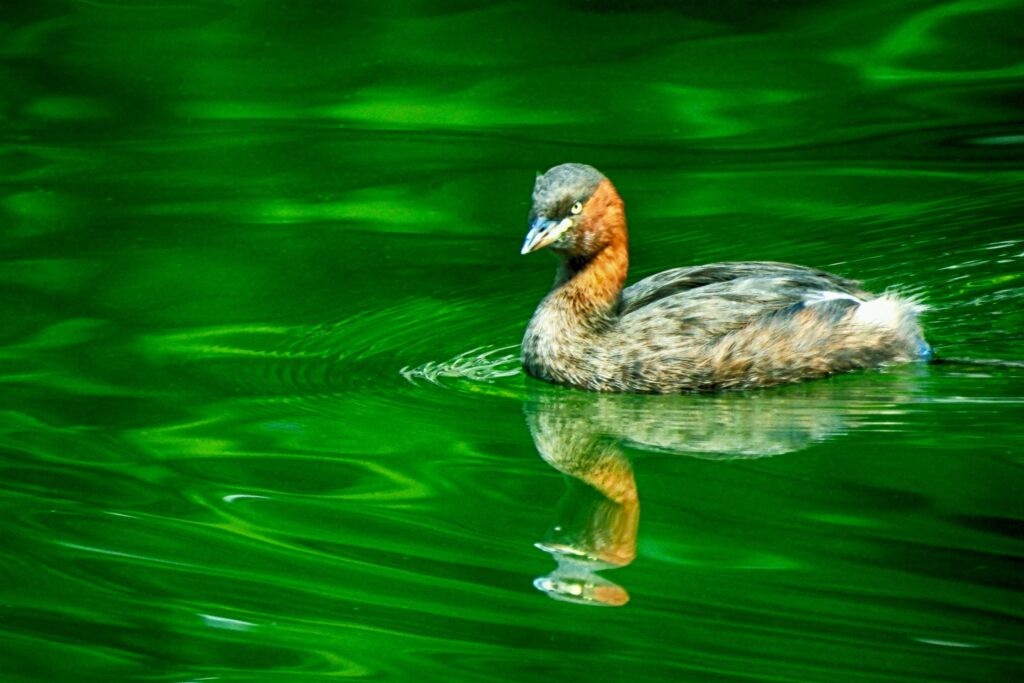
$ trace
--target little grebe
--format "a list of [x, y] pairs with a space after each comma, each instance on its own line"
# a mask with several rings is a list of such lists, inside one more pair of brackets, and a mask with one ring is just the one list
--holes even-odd
[[892, 295], [874, 296], [862, 290], [857, 282], [812, 268], [775, 262], [728, 262], [667, 270], [624, 288], [628, 265], [627, 231], [623, 202], [611, 182], [594, 168], [583, 164], [561, 164], [536, 179], [523, 255], [548, 246], [561, 258], [554, 287], [535, 310], [522, 342], [522, 361], [527, 373], [542, 380], [589, 390], [658, 393], [747, 389], [776, 385], [894, 362], [928, 359], [932, 351], [923, 338], [914, 302]]

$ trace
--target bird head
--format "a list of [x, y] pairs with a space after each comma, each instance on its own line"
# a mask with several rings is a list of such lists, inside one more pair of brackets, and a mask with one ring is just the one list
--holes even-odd
[[590, 256], [601, 250], [611, 240], [605, 220], [612, 213], [622, 214], [622, 202], [614, 188], [604, 175], [591, 166], [574, 163], [566, 163], [554, 167], [537, 177], [532, 194], [532, 204], [529, 216], [529, 229], [520, 253], [525, 254], [547, 247], [567, 257]]

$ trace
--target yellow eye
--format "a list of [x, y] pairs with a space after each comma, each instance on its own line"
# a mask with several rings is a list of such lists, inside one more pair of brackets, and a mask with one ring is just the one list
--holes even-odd
[[580, 214], [582, 211], [583, 207], [582, 203], [578, 201], [572, 205], [571, 209], [571, 213], [575, 215]]

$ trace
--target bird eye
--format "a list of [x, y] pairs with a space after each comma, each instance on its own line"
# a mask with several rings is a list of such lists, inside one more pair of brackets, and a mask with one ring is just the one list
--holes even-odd
[[571, 209], [571, 213], [575, 215], [582, 213], [583, 206], [581, 202], [578, 201], [572, 205]]

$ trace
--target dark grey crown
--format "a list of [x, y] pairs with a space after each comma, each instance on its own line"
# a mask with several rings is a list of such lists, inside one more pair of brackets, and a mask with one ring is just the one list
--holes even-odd
[[533, 192], [533, 213], [554, 217], [566, 213], [575, 201], [586, 201], [594, 192], [604, 177], [599, 171], [588, 165], [573, 163], [567, 163], [553, 167], [537, 178]]

